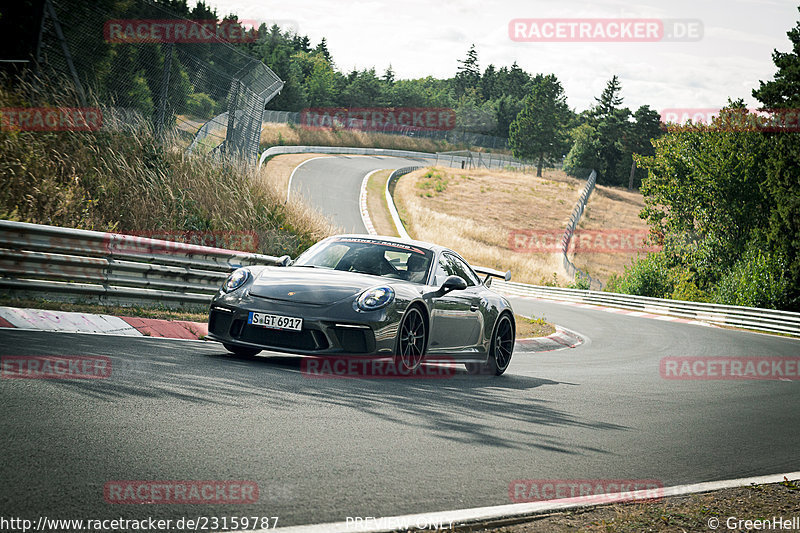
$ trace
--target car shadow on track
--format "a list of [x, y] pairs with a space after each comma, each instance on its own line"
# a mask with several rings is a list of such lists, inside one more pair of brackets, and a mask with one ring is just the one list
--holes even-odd
[[304, 375], [302, 357], [278, 355], [248, 357], [237, 357], [215, 347], [193, 345], [148, 353], [146, 357], [112, 357], [114, 368], [111, 378], [102, 380], [47, 380], [49, 386], [63, 387], [97, 401], [182, 401], [202, 405], [240, 406], [246, 408], [257, 402], [289, 417], [301, 405], [324, 409], [337, 408], [346, 417], [350, 409], [359, 416], [369, 416], [418, 430], [450, 441], [503, 448], [537, 449], [567, 454], [612, 453], [595, 447], [578, 445], [548, 434], [550, 428], [569, 428], [624, 432], [628, 427], [601, 421], [584, 419], [580, 414], [561, 409], [550, 401], [542, 399], [536, 391], [546, 387], [574, 385], [551, 380], [522, 375], [474, 376], [467, 374], [462, 365], [445, 379], [378, 379], [362, 378], [328, 379]]

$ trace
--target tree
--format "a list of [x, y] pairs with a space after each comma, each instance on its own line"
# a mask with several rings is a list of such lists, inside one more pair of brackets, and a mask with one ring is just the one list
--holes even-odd
[[567, 140], [565, 130], [569, 117], [569, 110], [563, 88], [556, 76], [552, 74], [546, 76], [539, 74], [532, 81], [530, 93], [526, 99], [522, 110], [510, 126], [509, 142], [515, 157], [526, 159], [537, 160], [537, 176], [541, 177], [544, 161], [562, 157], [566, 150]]
[[598, 181], [602, 183], [613, 184], [619, 184], [625, 181], [625, 178], [620, 179], [620, 174], [624, 174], [625, 169], [618, 169], [619, 164], [624, 160], [624, 144], [623, 139], [631, 112], [626, 108], [620, 108], [623, 100], [620, 94], [622, 88], [618, 78], [615, 74], [608, 82], [604, 90], [599, 98], [595, 98], [596, 104], [589, 113], [589, 122], [596, 131], [599, 145], [599, 155]]
[[[645, 105], [637, 109], [633, 116], [633, 122], [628, 124], [627, 129], [623, 136], [623, 155], [618, 168], [617, 181], [623, 183], [636, 155], [650, 156], [654, 154], [652, 140], [661, 136], [663, 132], [659, 113]], [[637, 189], [646, 175], [645, 169], [636, 168], [633, 186]]]
[[768, 154], [765, 137], [759, 132], [734, 129], [726, 126], [728, 120], [737, 120], [736, 115], [747, 112], [732, 101], [710, 125], [698, 125], [690, 127], [672, 127], [667, 134], [655, 141], [655, 156], [636, 158], [649, 172], [642, 184], [641, 191], [645, 198], [645, 207], [640, 216], [648, 221], [654, 239], [676, 263], [688, 266], [697, 273], [700, 288], [708, 290], [727, 273], [744, 253], [748, 245], [767, 224], [772, 202], [762, 189], [766, 171], [764, 161]]
[[510, 95], [505, 95], [495, 101], [495, 115], [497, 125], [494, 134], [498, 136], [508, 138], [510, 126], [524, 106], [524, 101], [516, 98]]
[[591, 169], [597, 170], [601, 167], [599, 137], [596, 130], [589, 123], [584, 123], [571, 130], [570, 135], [573, 143], [564, 161], [564, 170], [571, 175], [577, 177], [586, 179]]
[[[767, 244], [773, 252], [786, 258], [789, 283], [786, 307], [800, 311], [800, 133], [788, 131], [779, 131], [765, 135], [771, 151], [766, 163], [766, 177], [763, 187], [776, 204], [770, 214], [766, 232]], [[761, 81], [759, 89], [753, 91], [753, 96], [768, 108], [789, 108], [795, 111], [800, 107], [800, 21], [787, 34], [792, 44], [792, 52], [782, 53], [775, 50], [771, 58], [778, 69], [773, 80]]]
[[768, 108], [800, 108], [800, 20], [787, 34], [792, 44], [792, 52], [784, 53], [774, 50], [772, 56], [773, 61], [778, 70], [774, 76], [774, 79], [766, 82], [760, 80], [758, 89], [753, 90], [752, 95]]
[[332, 65], [333, 63], [332, 57], [328, 49], [327, 45], [327, 41], [325, 37], [323, 37], [320, 42], [315, 49], [314, 52], [321, 55], [326, 61]]
[[388, 85], [392, 85], [395, 81], [395, 73], [392, 67], [391, 63], [390, 63], [383, 75], [382, 80]]
[[456, 95], [460, 96], [466, 93], [467, 89], [472, 88], [477, 88], [480, 80], [480, 73], [478, 61], [478, 54], [473, 43], [468, 51], [465, 60], [458, 60], [459, 65], [455, 79], [455, 85]]

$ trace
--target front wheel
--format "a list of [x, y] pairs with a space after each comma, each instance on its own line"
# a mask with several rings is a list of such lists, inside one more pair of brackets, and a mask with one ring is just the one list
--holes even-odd
[[223, 343], [224, 348], [235, 355], [242, 357], [252, 357], [256, 355], [262, 351], [259, 349], [243, 347], [231, 344]]
[[472, 375], [493, 375], [498, 376], [503, 374], [509, 366], [513, 352], [515, 341], [515, 337], [514, 326], [509, 315], [503, 314], [497, 322], [490, 346], [490, 352], [486, 363], [464, 363], [468, 373]]
[[416, 307], [411, 307], [404, 316], [401, 322], [398, 332], [397, 352], [395, 356], [395, 362], [402, 370], [409, 371], [414, 371], [420, 366], [425, 352], [427, 335], [425, 322], [421, 311]]

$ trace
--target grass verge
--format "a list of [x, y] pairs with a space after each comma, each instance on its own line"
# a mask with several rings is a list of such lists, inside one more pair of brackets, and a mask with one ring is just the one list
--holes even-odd
[[120, 306], [85, 303], [72, 303], [33, 298], [15, 298], [0, 296], [0, 306], [19, 308], [98, 314], [103, 314], [115, 316], [124, 316], [170, 320], [179, 320], [206, 323], [208, 319], [208, 312], [196, 312], [180, 311], [166, 308], [129, 306]]
[[538, 318], [530, 318], [519, 315], [515, 315], [516, 329], [516, 339], [523, 339], [539, 337], [545, 337], [553, 333], [555, 333], [556, 329], [553, 325], [547, 322], [544, 317]]
[[387, 203], [385, 193], [385, 189], [388, 178], [392, 173], [391, 169], [377, 171], [369, 179], [367, 185], [367, 206], [369, 215], [375, 229], [379, 235], [399, 237], [399, 234], [391, 217]]
[[[743, 521], [769, 520], [771, 526], [773, 517], [782, 517], [786, 521], [800, 515], [800, 485], [795, 481], [786, 481], [781, 483], [743, 487], [698, 494], [669, 497], [657, 502], [640, 502], [610, 505], [549, 514], [509, 526], [487, 528], [476, 527], [458, 528], [462, 531], [483, 531], [501, 533], [550, 533], [583, 532], [624, 533], [646, 532], [671, 533], [729, 531], [780, 530], [775, 528], [757, 527], [752, 521], [748, 527]], [[782, 530], [798, 530], [786, 528]]]

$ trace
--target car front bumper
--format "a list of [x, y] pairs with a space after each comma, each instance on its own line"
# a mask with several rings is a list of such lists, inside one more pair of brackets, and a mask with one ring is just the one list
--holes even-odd
[[[361, 312], [355, 309], [351, 300], [337, 302], [327, 305], [308, 304], [275, 300], [245, 295], [240, 297], [228, 294], [219, 294], [212, 302], [209, 315], [209, 339], [238, 346], [307, 355], [337, 355], [341, 356], [392, 355], [395, 351], [397, 328], [401, 317], [392, 306], [379, 311]], [[266, 313], [304, 319], [301, 331], [281, 330], [248, 324], [249, 312]]]

